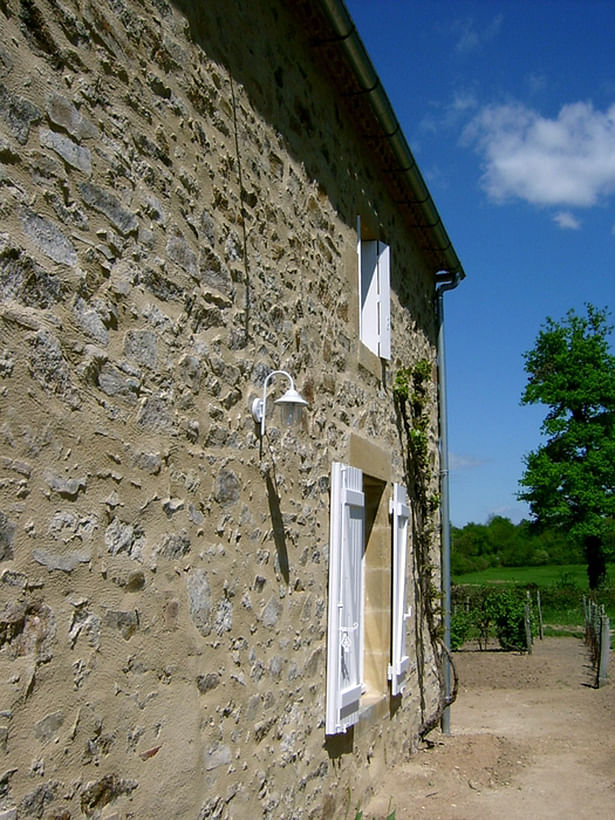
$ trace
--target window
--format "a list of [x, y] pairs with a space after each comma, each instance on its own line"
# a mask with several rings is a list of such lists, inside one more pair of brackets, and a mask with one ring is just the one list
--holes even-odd
[[331, 487], [330, 546], [328, 626], [327, 690], [326, 713], [326, 734], [344, 732], [358, 721], [360, 696], [362, 691], [362, 668], [361, 658], [363, 609], [362, 560], [363, 555], [365, 506], [362, 488], [362, 471], [336, 462], [332, 464]]
[[411, 616], [411, 610], [406, 603], [406, 574], [408, 531], [409, 518], [410, 514], [405, 487], [395, 484], [393, 498], [390, 504], [393, 533], [393, 586], [391, 660], [388, 670], [388, 676], [391, 683], [391, 692], [394, 696], [402, 693], [409, 664], [409, 658], [406, 652], [406, 622]]
[[390, 508], [392, 525], [388, 518], [389, 506], [385, 503], [387, 483], [364, 475], [360, 469], [336, 462], [332, 464], [331, 493], [326, 722], [325, 730], [328, 735], [344, 732], [358, 721], [361, 698], [380, 698], [386, 694], [388, 677], [393, 697], [402, 693], [409, 662], [406, 652], [406, 569], [409, 511], [405, 488], [395, 484]]
[[381, 241], [361, 239], [360, 218], [358, 224], [358, 255], [360, 302], [360, 338], [365, 346], [380, 358], [391, 359], [390, 285], [390, 247]]

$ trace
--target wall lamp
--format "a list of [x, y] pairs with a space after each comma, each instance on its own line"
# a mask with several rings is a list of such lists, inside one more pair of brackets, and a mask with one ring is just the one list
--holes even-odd
[[307, 406], [308, 402], [296, 391], [293, 380], [288, 372], [281, 370], [275, 370], [268, 374], [264, 382], [262, 398], [253, 399], [252, 408], [252, 415], [255, 421], [260, 424], [260, 437], [264, 437], [265, 432], [267, 389], [270, 381], [275, 375], [283, 375], [288, 379], [290, 386], [282, 396], [273, 403], [280, 405], [282, 421], [285, 426], [294, 426], [298, 425], [303, 407]]

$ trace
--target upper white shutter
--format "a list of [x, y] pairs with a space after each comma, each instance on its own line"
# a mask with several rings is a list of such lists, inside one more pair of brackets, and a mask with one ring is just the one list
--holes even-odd
[[390, 361], [391, 355], [391, 327], [390, 304], [390, 247], [381, 242], [378, 242], [378, 278], [379, 300], [378, 304], [379, 316], [379, 356]]
[[406, 652], [406, 622], [411, 616], [410, 608], [406, 609], [406, 570], [409, 521], [410, 511], [408, 503], [406, 489], [402, 485], [394, 484], [394, 491], [390, 506], [392, 517], [393, 541], [393, 588], [391, 662], [388, 670], [392, 695], [398, 695], [403, 691], [407, 671], [409, 664], [409, 658]]
[[360, 324], [360, 339], [374, 354], [379, 355], [379, 312], [378, 259], [378, 242], [361, 240], [360, 245], [359, 263], [360, 267], [360, 293], [361, 301]]
[[390, 287], [390, 247], [379, 240], [359, 240], [359, 275], [361, 308], [360, 313], [360, 337], [362, 342], [374, 353], [382, 358], [391, 359]]
[[362, 489], [362, 471], [334, 461], [331, 476], [331, 500], [328, 623], [326, 726], [326, 734], [334, 734], [344, 732], [358, 720], [360, 695], [362, 691], [361, 647], [362, 643], [362, 617], [363, 609], [362, 562], [364, 539], [364, 495]]

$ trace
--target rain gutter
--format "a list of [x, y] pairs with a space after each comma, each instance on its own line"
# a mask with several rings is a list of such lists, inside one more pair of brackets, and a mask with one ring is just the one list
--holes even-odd
[[462, 280], [465, 276], [462, 266], [411, 151], [394, 111], [355, 26], [342, 0], [319, 0], [322, 9], [334, 34], [334, 41], [344, 54], [353, 71], [360, 88], [360, 93], [366, 95], [381, 130], [378, 136], [388, 142], [394, 161], [394, 166], [387, 170], [403, 179], [408, 192], [407, 200], [403, 203], [418, 209], [423, 217], [420, 226], [429, 238], [429, 250], [436, 253], [440, 258], [438, 269], [459, 275]]

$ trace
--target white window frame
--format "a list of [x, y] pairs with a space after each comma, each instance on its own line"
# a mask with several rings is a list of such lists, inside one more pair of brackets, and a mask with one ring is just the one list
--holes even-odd
[[390, 502], [390, 509], [392, 520], [393, 540], [392, 623], [391, 662], [388, 668], [388, 677], [391, 682], [391, 694], [395, 696], [400, 695], [404, 690], [409, 662], [406, 646], [406, 623], [411, 617], [411, 607], [407, 605], [406, 577], [409, 527], [411, 514], [405, 487], [394, 483], [393, 490], [393, 497]]
[[359, 333], [361, 342], [376, 355], [387, 360], [391, 360], [391, 324], [390, 301], [390, 247], [380, 240], [366, 240], [361, 238], [361, 229], [360, 216], [357, 220], [357, 245], [359, 280], [359, 299], [360, 303], [359, 320]]
[[334, 461], [331, 473], [331, 516], [330, 521], [327, 684], [325, 732], [329, 735], [345, 732], [359, 720], [359, 702], [363, 689], [363, 667], [362, 658], [364, 597], [363, 574], [363, 557], [365, 538], [365, 502], [363, 490], [363, 475], [361, 470]]
[[[365, 601], [364, 572], [365, 550], [365, 496], [363, 490], [363, 474], [361, 470], [335, 461], [331, 469], [331, 513], [330, 518], [327, 679], [325, 733], [329, 735], [344, 733], [359, 720], [360, 698], [365, 689], [363, 679], [364, 613]], [[402, 695], [410, 663], [406, 647], [406, 624], [412, 612], [407, 605], [407, 570], [409, 527], [411, 513], [405, 487], [394, 483], [390, 509], [392, 520], [392, 559], [391, 654], [387, 672], [393, 696]]]

